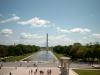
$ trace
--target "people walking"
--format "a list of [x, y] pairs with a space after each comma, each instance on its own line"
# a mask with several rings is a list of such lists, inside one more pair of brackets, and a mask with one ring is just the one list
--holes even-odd
[[35, 68], [34, 75], [36, 75], [37, 72], [37, 68], [36, 70]]
[[29, 73], [30, 75], [30, 71], [29, 69]]
[[47, 71], [47, 75], [51, 75], [51, 69], [48, 69]]
[[12, 75], [11, 71], [9, 74], [10, 75]]
[[50, 75], [51, 75], [51, 68], [49, 71]]
[[1, 64], [0, 67], [0, 69], [4, 66]]
[[31, 68], [31, 73], [32, 75], [33, 71]]
[[0, 70], [2, 66], [3, 65], [0, 65]]
[[40, 71], [40, 75], [44, 75], [44, 73], [41, 69]]

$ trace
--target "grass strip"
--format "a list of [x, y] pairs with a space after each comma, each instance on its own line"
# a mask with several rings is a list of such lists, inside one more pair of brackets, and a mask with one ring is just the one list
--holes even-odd
[[74, 71], [80, 75], [100, 75], [100, 70], [86, 70], [74, 69]]
[[6, 58], [5, 59], [6, 62], [11, 62], [20, 61], [21, 59], [25, 59], [24, 58], [29, 56], [33, 54], [34, 53], [29, 53], [27, 54], [26, 54], [18, 56], [10, 56]]
[[59, 54], [55, 52], [52, 53], [60, 60], [60, 56], [61, 57], [65, 56], [63, 54]]

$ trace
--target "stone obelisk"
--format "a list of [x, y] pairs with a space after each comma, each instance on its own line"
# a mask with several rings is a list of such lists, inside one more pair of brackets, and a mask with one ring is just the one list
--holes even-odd
[[48, 52], [48, 32], [46, 35], [46, 46]]

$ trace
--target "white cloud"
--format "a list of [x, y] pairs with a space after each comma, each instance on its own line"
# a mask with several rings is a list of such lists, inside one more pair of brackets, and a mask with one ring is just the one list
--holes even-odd
[[21, 33], [21, 38], [26, 39], [30, 39], [34, 36], [30, 33], [23, 33], [25, 32]]
[[66, 29], [63, 29], [59, 27], [56, 27], [57, 31], [60, 32], [65, 33], [69, 33], [70, 31]]
[[25, 44], [29, 44], [33, 45], [34, 44], [35, 45], [44, 46], [45, 42], [44, 44], [45, 40], [45, 36], [44, 36], [37, 34], [27, 33], [23, 32], [23, 34], [22, 32], [20, 38], [21, 36], [21, 43]]
[[13, 31], [10, 29], [2, 29], [1, 32], [1, 34], [5, 36], [9, 36], [9, 35], [13, 34]]
[[66, 29], [63, 29], [59, 27], [56, 28], [58, 32], [67, 33], [72, 33], [70, 32], [79, 33], [91, 32], [91, 30], [87, 28], [78, 28], [68, 29], [70, 30]]
[[99, 39], [100, 39], [100, 34], [94, 33], [96, 34], [92, 34], [93, 37]]
[[90, 32], [90, 29], [84, 28], [74, 28], [69, 31], [74, 32], [80, 32], [81, 33], [86, 32]]
[[69, 45], [75, 42], [73, 41], [75, 40], [73, 40], [69, 38], [65, 35], [57, 35], [55, 36], [50, 36], [49, 38], [49, 42], [50, 46], [59, 45]]
[[27, 33], [23, 32], [22, 34], [21, 32], [21, 38], [24, 39], [28, 39], [39, 38], [43, 38], [43, 36], [37, 34]]
[[12, 17], [4, 20], [1, 20], [0, 23], [14, 22], [17, 21], [21, 18], [19, 17], [14, 14], [13, 13]]
[[[24, 33], [26, 32], [22, 33], [21, 32], [22, 43], [25, 44], [33, 44], [41, 46], [46, 46], [46, 36], [44, 35], [35, 34], [29, 33]], [[49, 42], [49, 46], [60, 45], [69, 45], [73, 43], [74, 41], [69, 38], [65, 35], [52, 35], [48, 37]]]
[[46, 25], [50, 23], [50, 22], [46, 20], [40, 19], [36, 17], [31, 19], [30, 19], [26, 21], [19, 21], [18, 24], [27, 25], [31, 25], [36, 27], [40, 27], [45, 26], [43, 27], [48, 26]]
[[87, 40], [85, 39], [87, 39], [89, 38], [85, 36], [81, 39]]
[[[86, 36], [85, 38], [85, 36], [82, 38], [77, 40], [69, 38], [69, 37], [66, 36], [68, 35], [64, 35], [60, 34], [58, 35], [49, 35], [48, 39], [49, 43], [49, 46], [62, 45], [71, 45], [76, 42], [79, 42], [83, 44], [86, 44], [90, 42], [94, 42], [95, 40], [92, 36], [92, 39], [90, 36]], [[46, 36], [44, 35], [35, 34], [29, 33], [21, 33], [21, 41], [18, 43], [29, 44], [34, 45], [32, 44], [36, 45], [41, 46], [46, 46]]]

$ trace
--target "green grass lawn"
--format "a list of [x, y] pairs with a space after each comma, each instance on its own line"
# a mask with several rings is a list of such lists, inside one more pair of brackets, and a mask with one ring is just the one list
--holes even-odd
[[6, 60], [6, 62], [11, 62], [18, 61], [22, 59], [31, 55], [32, 54], [34, 53], [29, 53], [27, 54], [26, 54], [18, 56], [12, 56], [8, 57], [4, 60]]
[[59, 54], [55, 52], [53, 52], [56, 57], [60, 60], [60, 56], [61, 57], [65, 56], [63, 54]]
[[75, 69], [73, 70], [80, 75], [100, 75], [100, 70], [81, 70], [77, 69], [79, 70]]

